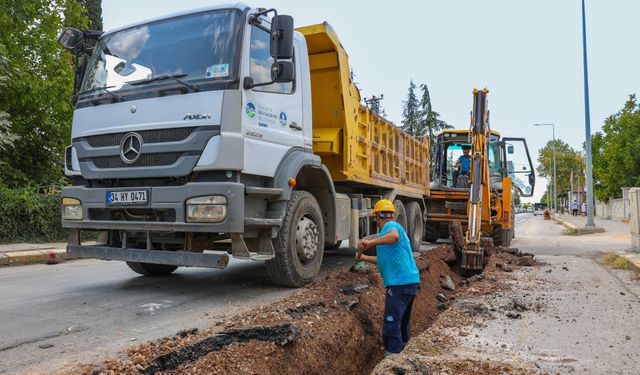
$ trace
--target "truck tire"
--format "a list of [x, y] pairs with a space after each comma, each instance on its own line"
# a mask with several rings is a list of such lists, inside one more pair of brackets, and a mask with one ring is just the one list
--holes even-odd
[[434, 244], [437, 243], [437, 242], [440, 237], [440, 223], [438, 222], [431, 221], [427, 221], [425, 225], [424, 234], [424, 239], [429, 242]]
[[303, 191], [293, 191], [287, 205], [283, 221], [277, 236], [274, 241], [275, 258], [266, 261], [267, 271], [272, 281], [278, 285], [292, 287], [300, 287], [312, 281], [319, 272], [324, 252], [324, 228], [322, 212], [315, 198], [310, 193]]
[[414, 201], [409, 201], [406, 206], [406, 210], [408, 222], [408, 229], [407, 234], [413, 251], [416, 252], [420, 251], [420, 248], [423, 235], [424, 225], [422, 211], [419, 204]]
[[130, 269], [139, 274], [147, 276], [165, 276], [170, 274], [178, 268], [177, 266], [171, 265], [158, 264], [135, 262], [126, 262], [126, 263]]
[[406, 232], [408, 230], [407, 225], [408, 220], [407, 219], [407, 213], [404, 204], [399, 200], [395, 200], [393, 203], [395, 207], [396, 212], [395, 213], [395, 221], [399, 223], [403, 228]]

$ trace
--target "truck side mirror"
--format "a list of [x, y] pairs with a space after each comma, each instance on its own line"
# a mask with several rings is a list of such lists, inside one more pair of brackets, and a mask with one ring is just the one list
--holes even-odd
[[514, 146], [512, 145], [508, 145], [507, 149], [507, 153], [509, 154], [513, 154], [514, 152]]
[[530, 184], [532, 188], [533, 187], [535, 186], [535, 177], [534, 173], [530, 173], [528, 177], [529, 181], [529, 186]]
[[285, 83], [292, 82], [294, 79], [295, 71], [293, 63], [290, 61], [278, 61], [272, 65], [271, 70], [271, 77], [274, 82], [281, 83]]
[[275, 60], [282, 59], [288, 60], [293, 58], [293, 38], [294, 24], [293, 17], [288, 15], [277, 15], [273, 17], [271, 24], [271, 33], [270, 54]]
[[74, 50], [84, 42], [85, 36], [83, 32], [74, 28], [68, 27], [62, 31], [57, 39], [59, 44], [64, 48], [70, 51]]

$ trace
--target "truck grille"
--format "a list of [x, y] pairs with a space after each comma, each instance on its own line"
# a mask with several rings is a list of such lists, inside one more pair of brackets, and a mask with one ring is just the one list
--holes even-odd
[[120, 156], [96, 157], [92, 159], [96, 167], [101, 169], [118, 168], [137, 167], [160, 166], [165, 166], [173, 164], [177, 161], [181, 154], [180, 152], [176, 152], [172, 153], [142, 154], [136, 162], [129, 164], [123, 162]]
[[[184, 140], [192, 133], [195, 128], [193, 126], [188, 128], [158, 129], [136, 132], [141, 135], [144, 143], [178, 142]], [[92, 136], [86, 137], [85, 140], [93, 147], [102, 147], [119, 146], [123, 136], [129, 132], [123, 132], [121, 133], [116, 133]]]

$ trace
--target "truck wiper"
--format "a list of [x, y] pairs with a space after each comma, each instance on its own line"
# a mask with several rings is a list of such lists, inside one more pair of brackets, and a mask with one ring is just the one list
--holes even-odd
[[173, 75], [161, 75], [154, 77], [149, 78], [135, 81], [128, 82], [129, 84], [134, 86], [136, 85], [140, 85], [148, 83], [153, 82], [170, 79], [175, 81], [187, 88], [192, 92], [199, 92], [201, 87], [186, 82], [178, 78], [186, 77], [188, 74], [175, 74]]
[[124, 97], [123, 97], [108, 90], [109, 88], [113, 88], [116, 86], [105, 86], [101, 87], [98, 87], [80, 92], [78, 96], [85, 94], [87, 94], [99, 91], [99, 90], [103, 90], [111, 96], [117, 101], [121, 101], [120, 102], [125, 100]]

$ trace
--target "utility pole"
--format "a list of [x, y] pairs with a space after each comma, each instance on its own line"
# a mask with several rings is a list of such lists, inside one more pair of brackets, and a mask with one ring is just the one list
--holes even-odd
[[585, 116], [585, 133], [586, 163], [586, 188], [587, 210], [587, 221], [586, 226], [595, 226], [594, 219], [593, 194], [592, 166], [591, 143], [590, 120], [589, 98], [588, 79], [587, 57], [586, 30], [585, 2], [582, 0], [582, 25], [583, 47], [584, 84]]
[[371, 98], [365, 98], [365, 102], [367, 106], [368, 107], [373, 111], [378, 114], [380, 114], [380, 101], [384, 98], [383, 94], [382, 94], [378, 97], [377, 98], [374, 94]]

